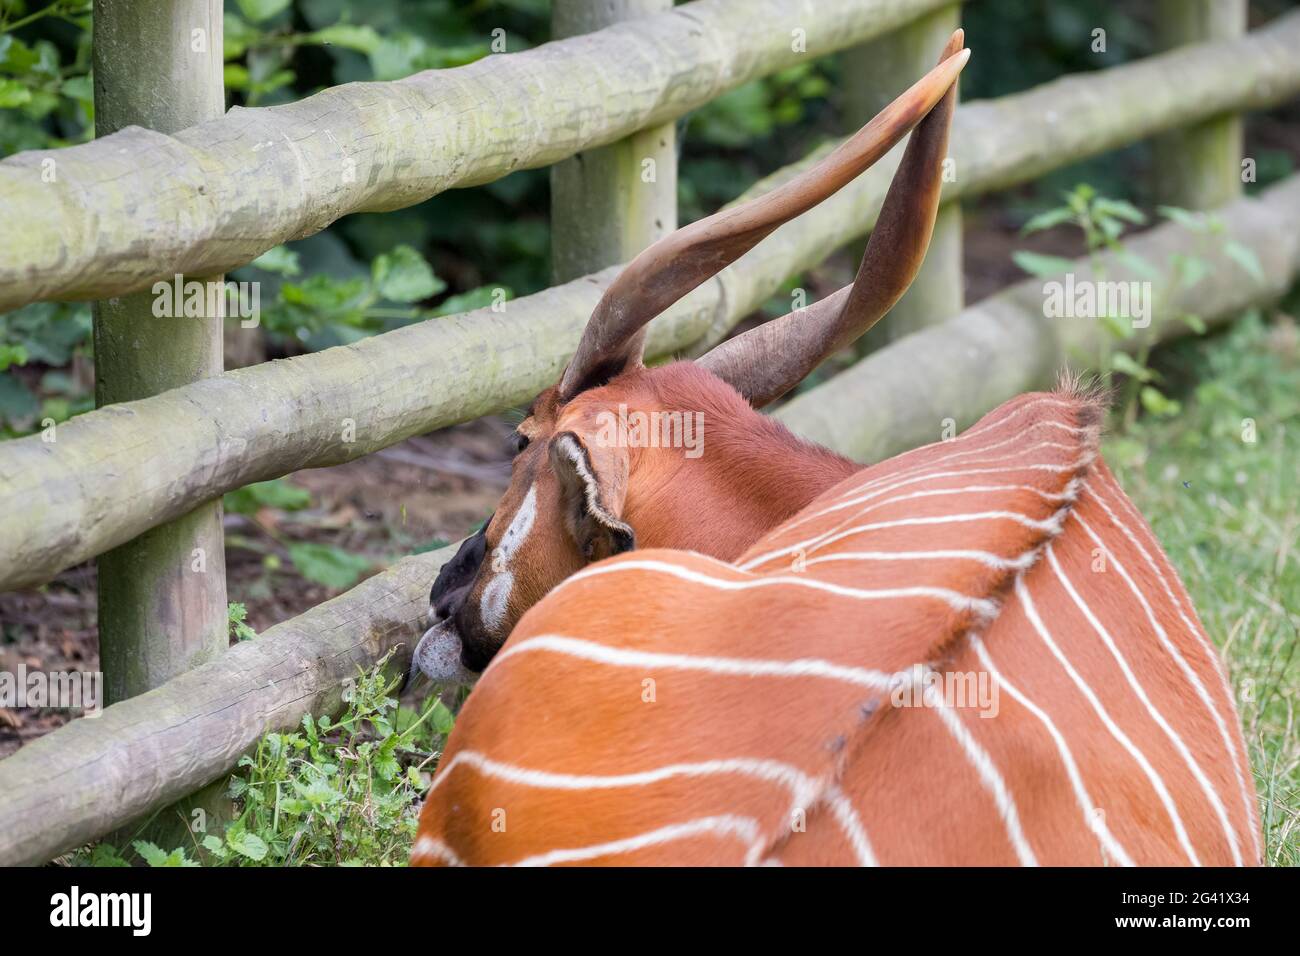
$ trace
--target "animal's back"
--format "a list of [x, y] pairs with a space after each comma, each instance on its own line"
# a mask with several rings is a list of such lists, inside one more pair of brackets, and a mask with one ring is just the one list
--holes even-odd
[[1102, 407], [1086, 394], [1026, 395], [992, 412], [964, 435], [867, 468], [831, 490], [730, 565], [687, 552], [641, 551], [599, 563], [567, 580], [525, 616], [464, 707], [425, 809], [413, 862], [550, 863], [1229, 863], [1258, 861], [1253, 788], [1225, 675], [1175, 574], [1149, 530], [1096, 455]]

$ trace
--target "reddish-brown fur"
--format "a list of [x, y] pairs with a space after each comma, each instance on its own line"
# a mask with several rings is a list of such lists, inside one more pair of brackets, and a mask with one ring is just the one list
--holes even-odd
[[[799, 442], [684, 371], [644, 372], [617, 400], [697, 402], [715, 415], [723, 445], [686, 466], [650, 454], [631, 469], [626, 512], [647, 544], [722, 545], [734, 564], [682, 550], [637, 550], [588, 567], [525, 614], [463, 708], [423, 812], [413, 863], [513, 863], [1060, 864], [1224, 864], [1260, 861], [1253, 789], [1229, 685], [1173, 568], [1096, 453], [1100, 406], [1086, 395], [1024, 396], [998, 409], [957, 440], [935, 444], [841, 478], [844, 461]], [[998, 674], [997, 716], [985, 719], [973, 707], [895, 706], [901, 681], [917, 664], [943, 675]], [[776, 522], [800, 512], [746, 548], [743, 541], [770, 515]], [[558, 428], [581, 420], [580, 398], [565, 407]], [[653, 384], [658, 374], [669, 375], [680, 394]]]
[[[520, 556], [504, 625], [491, 629], [478, 619], [476, 609], [489, 575], [480, 574], [466, 601], [462, 633], [483, 633], [482, 643], [500, 646], [519, 617], [559, 582], [588, 563], [565, 515], [570, 509], [547, 455], [550, 443], [559, 433], [574, 432], [597, 459], [594, 466], [617, 487], [618, 517], [635, 529], [637, 548], [668, 547], [693, 550], [724, 560], [734, 559], [762, 535], [859, 467], [845, 458], [798, 438], [777, 422], [753, 409], [735, 390], [692, 362], [677, 362], [662, 367], [630, 369], [605, 386], [591, 389], [560, 406], [552, 388], [541, 394], [518, 430], [530, 443], [514, 460], [512, 482], [485, 531], [488, 554], [498, 546], [528, 492], [536, 490], [538, 519]], [[632, 411], [702, 413], [705, 454], [690, 459], [681, 448], [601, 448], [596, 439], [600, 414], [617, 410], [621, 403]]]
[[739, 394], [693, 363], [686, 360], [655, 369], [637, 368], [619, 377], [615, 383], [583, 393], [565, 406], [554, 431], [595, 432], [597, 415], [622, 403], [632, 409], [703, 414], [705, 453], [694, 459], [686, 457], [680, 448], [629, 448], [629, 483], [622, 518], [635, 528], [639, 547], [667, 547], [698, 551], [725, 560], [732, 560], [767, 532], [861, 466], [796, 436], [778, 422], [754, 410]]

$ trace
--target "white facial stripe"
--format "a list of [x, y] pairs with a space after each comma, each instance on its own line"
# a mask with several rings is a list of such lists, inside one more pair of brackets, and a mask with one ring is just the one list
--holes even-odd
[[514, 580], [510, 566], [515, 555], [530, 533], [536, 518], [537, 491], [535, 485], [528, 492], [498, 545], [488, 557], [489, 568], [495, 574], [483, 590], [480, 601], [480, 616], [484, 624], [492, 630], [499, 630], [504, 623], [509, 599], [513, 590]]

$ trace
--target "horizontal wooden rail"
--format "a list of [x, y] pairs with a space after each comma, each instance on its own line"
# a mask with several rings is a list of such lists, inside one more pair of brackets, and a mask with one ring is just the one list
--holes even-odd
[[[429, 321], [339, 348], [244, 369], [144, 400], [94, 411], [59, 426], [51, 443], [36, 435], [0, 446], [0, 591], [34, 585], [234, 488], [302, 468], [339, 464], [418, 434], [522, 403], [556, 380], [615, 268], [508, 303], [503, 313], [488, 309]], [[972, 195], [1038, 176], [1048, 170], [1222, 111], [1274, 105], [1300, 93], [1300, 15], [1297, 11], [1240, 40], [1181, 49], [1122, 67], [1064, 78], [1015, 96], [963, 104], [955, 119], [950, 151], [958, 171], [949, 196]], [[787, 225], [651, 324], [650, 353], [659, 356], [691, 347], [707, 347], [774, 293], [787, 276], [809, 268], [872, 227], [898, 156], [897, 150], [830, 201]], [[812, 160], [806, 160], [761, 181], [741, 199], [767, 192]]]
[[698, 0], [665, 13], [515, 54], [495, 55], [457, 69], [428, 71], [394, 82], [354, 83], [328, 89], [288, 106], [232, 110], [225, 116], [170, 136], [135, 128], [77, 147], [22, 153], [0, 163], [0, 223], [23, 225], [0, 232], [0, 312], [39, 299], [108, 298], [181, 273], [198, 276], [227, 272], [282, 242], [314, 234], [347, 213], [404, 208], [450, 188], [486, 183], [521, 168], [544, 166], [679, 116], [750, 80], [888, 32], [946, 1], [942, 0]]
[[[402, 643], [402, 666], [421, 627], [432, 577], [454, 548], [404, 559], [350, 591], [287, 622], [146, 694], [107, 708], [99, 718], [77, 720], [33, 742], [0, 763], [0, 866], [40, 862], [149, 813], [226, 774], [264, 732], [296, 728], [303, 714], [327, 712], [338, 704], [340, 683]], [[1041, 280], [1033, 278], [968, 308], [943, 324], [897, 341], [782, 409], [778, 416], [802, 433], [849, 455], [876, 459], [938, 438], [944, 416], [966, 423], [1016, 393], [1046, 383], [1063, 348], [1095, 348], [1098, 322], [1086, 319], [1045, 320]], [[1213, 272], [1191, 289], [1172, 290], [1157, 281], [1152, 291], [1174, 313], [1192, 308], [1208, 322], [1222, 321], [1250, 303], [1279, 296], [1300, 272], [1300, 175], [1253, 199], [1242, 199], [1221, 211], [1227, 235], [1253, 249], [1263, 268], [1258, 278], [1200, 243], [1181, 226], [1164, 225], [1130, 241], [1131, 250], [1159, 266], [1174, 252], [1194, 252], [1208, 259]], [[831, 418], [817, 412], [830, 399], [867, 411]], [[1135, 278], [1120, 262], [1107, 260], [1107, 279]], [[1155, 334], [1170, 336], [1187, 329], [1182, 323], [1161, 321]]]

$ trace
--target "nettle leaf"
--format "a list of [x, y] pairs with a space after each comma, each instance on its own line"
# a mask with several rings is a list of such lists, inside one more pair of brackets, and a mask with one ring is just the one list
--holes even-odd
[[237, 4], [244, 16], [254, 23], [261, 23], [281, 13], [290, 6], [291, 0], [237, 0]]
[[329, 545], [311, 542], [300, 542], [289, 545], [288, 549], [293, 563], [304, 577], [313, 582], [334, 590], [341, 590], [352, 586], [360, 577], [372, 567], [371, 559], [363, 555], [357, 555]]
[[440, 700], [436, 700], [433, 706], [434, 708], [431, 720], [436, 731], [443, 736], [450, 734], [454, 726], [455, 716], [449, 708]]
[[189, 858], [183, 848], [178, 848], [168, 854], [162, 865], [166, 867], [193, 868], [200, 867], [199, 863]]
[[232, 829], [227, 832], [226, 841], [229, 847], [237, 853], [256, 862], [260, 862], [267, 856], [269, 849], [267, 845], [260, 837], [242, 830]]
[[1032, 275], [1045, 278], [1060, 275], [1070, 271], [1074, 268], [1074, 261], [1065, 258], [1041, 254], [1019, 249], [1012, 254], [1013, 261], [1023, 270]]
[[226, 859], [230, 853], [219, 837], [209, 834], [202, 840], [201, 845], [207, 850], [216, 856], [220, 859]]
[[312, 806], [317, 807], [327, 806], [337, 802], [342, 799], [342, 795], [327, 784], [320, 782], [305, 784], [294, 782], [293, 786], [300, 796]]
[[375, 758], [373, 765], [376, 772], [383, 781], [391, 781], [398, 777], [400, 773], [400, 766], [398, 762], [394, 757], [387, 755], [380, 755]]
[[376, 288], [383, 297], [396, 302], [411, 303], [426, 299], [444, 290], [447, 285], [436, 277], [432, 269], [421, 254], [409, 245], [400, 245], [376, 258], [372, 267], [373, 280]]
[[166, 865], [168, 854], [154, 843], [142, 840], [135, 840], [132, 845], [141, 858], [151, 867], [160, 867]]
[[228, 622], [231, 632], [238, 641], [243, 641], [255, 639], [257, 635], [254, 629], [246, 623], [247, 611], [246, 605], [241, 602], [229, 602], [228, 607]]

